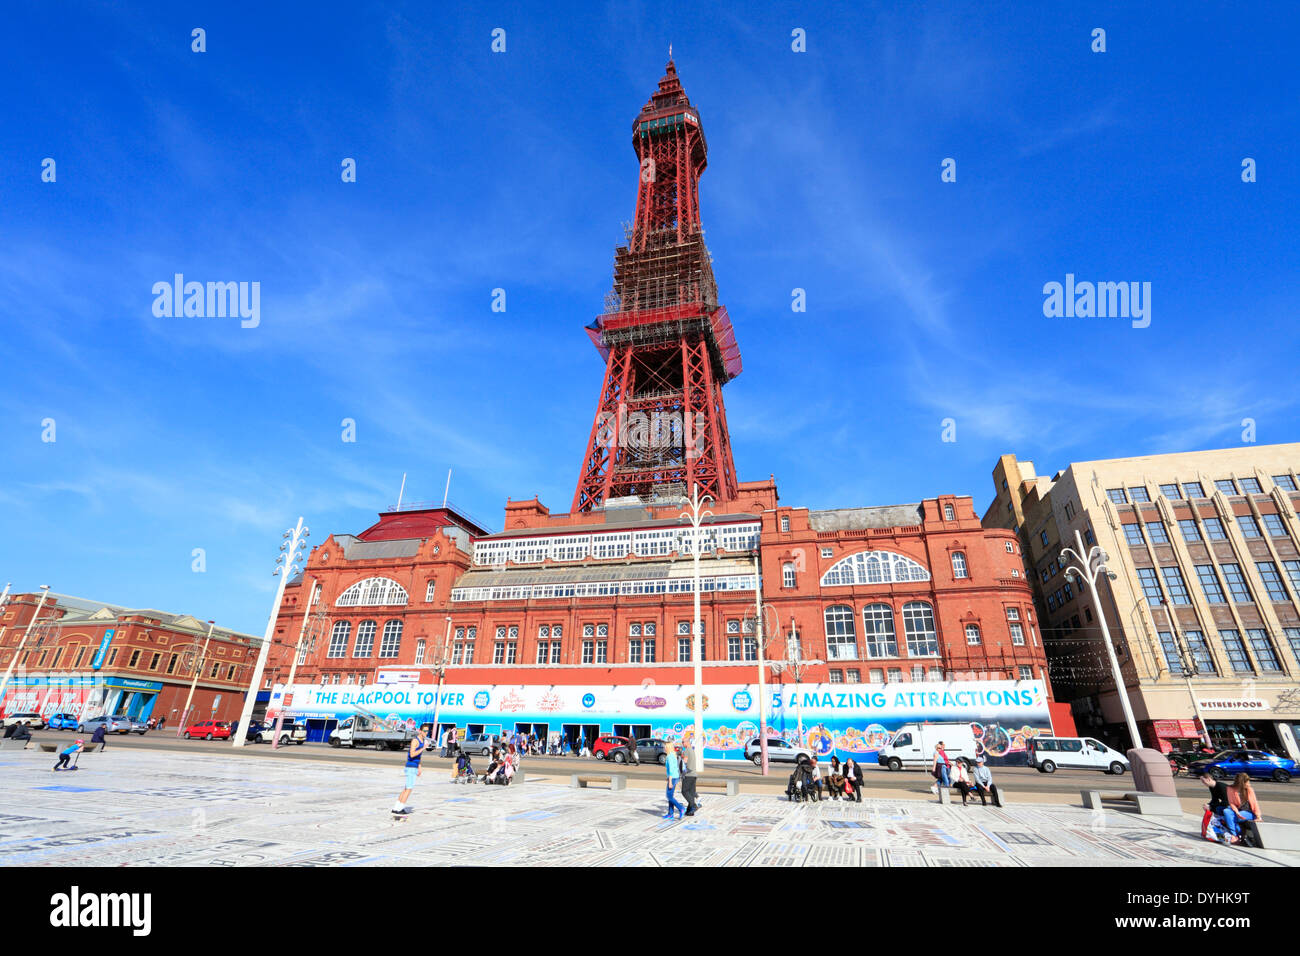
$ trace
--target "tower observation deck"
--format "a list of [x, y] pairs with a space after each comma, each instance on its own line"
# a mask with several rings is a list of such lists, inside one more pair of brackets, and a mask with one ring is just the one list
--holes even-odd
[[707, 144], [697, 109], [688, 101], [671, 60], [656, 90], [633, 123], [633, 147], [640, 163], [636, 213], [625, 244], [616, 249], [613, 284], [603, 313], [586, 329], [606, 363], [606, 373], [572, 509], [576, 512], [596, 509], [612, 498], [638, 497], [648, 501], [666, 494], [687, 494], [694, 483], [718, 502], [735, 498], [736, 482], [721, 387], [741, 372], [740, 352], [727, 311], [720, 303], [699, 213], [698, 182], [707, 162]]

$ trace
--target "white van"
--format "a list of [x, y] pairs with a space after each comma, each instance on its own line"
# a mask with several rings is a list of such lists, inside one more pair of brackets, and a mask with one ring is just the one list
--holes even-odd
[[903, 725], [889, 742], [877, 754], [877, 763], [891, 770], [912, 769], [931, 769], [936, 747], [941, 740], [950, 760], [963, 756], [974, 762], [976, 755], [976, 743], [970, 723], [947, 723], [911, 723]]
[[1057, 768], [1098, 770], [1117, 775], [1121, 774], [1130, 769], [1129, 762], [1124, 754], [1107, 746], [1092, 738], [1048, 737], [1030, 737], [1028, 749], [1028, 764], [1043, 773], [1053, 773]]

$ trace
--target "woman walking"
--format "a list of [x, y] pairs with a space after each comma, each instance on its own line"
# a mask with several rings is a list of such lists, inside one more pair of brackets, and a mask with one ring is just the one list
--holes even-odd
[[672, 819], [675, 811], [678, 819], [683, 818], [685, 807], [675, 799], [674, 793], [680, 778], [680, 770], [676, 752], [670, 748], [665, 750], [665, 766], [667, 778], [666, 794], [668, 805], [668, 811], [662, 818], [667, 819]]

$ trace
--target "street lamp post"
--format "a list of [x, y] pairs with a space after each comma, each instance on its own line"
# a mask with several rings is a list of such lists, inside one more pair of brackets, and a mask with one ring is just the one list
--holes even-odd
[[1095, 545], [1085, 553], [1081, 533], [1075, 530], [1076, 548], [1063, 548], [1062, 553], [1071, 556], [1076, 562], [1065, 569], [1066, 580], [1077, 582], [1081, 578], [1087, 581], [1098, 615], [1113, 677], [1134, 749], [1141, 749], [1142, 743], [1136, 725], [1123, 676], [1120, 670], [1107, 623], [1107, 619], [1096, 584], [1098, 576], [1103, 573], [1113, 580], [1118, 576], [1106, 567], [1107, 557], [1100, 547]]
[[295, 527], [284, 532], [276, 567], [272, 574], [278, 574], [280, 578], [263, 640], [252, 676], [232, 745], [236, 747], [243, 747], [246, 734], [237, 733], [239, 728], [248, 728], [252, 712], [272, 641], [280, 607], [288, 580], [298, 570], [297, 563], [301, 556], [300, 552], [305, 546], [305, 539], [310, 535], [300, 516]]
[[701, 522], [704, 517], [713, 515], [711, 511], [701, 511], [701, 505], [706, 501], [712, 501], [711, 495], [700, 496], [698, 483], [692, 483], [691, 511], [681, 513], [681, 517], [690, 519], [693, 531], [692, 553], [693, 557], [693, 577], [694, 615], [692, 637], [692, 658], [694, 665], [694, 723], [692, 757], [692, 766], [697, 773], [703, 770], [704, 733], [703, 726], [704, 700], [702, 678], [702, 661], [703, 631], [701, 615], [700, 580], [700, 555], [703, 545], [703, 537], [701, 533]]
[[191, 683], [184, 708], [177, 723], [176, 734], [178, 738], [182, 736], [186, 725], [189, 719], [189, 712], [196, 684], [206, 658], [207, 651], [214, 626], [214, 621], [209, 621], [209, 628], [194, 668]]
[[41, 596], [36, 609], [25, 630], [12, 659], [6, 669], [3, 677], [0, 681], [0, 706], [2, 706], [13, 671], [23, 651], [29, 636], [39, 616], [48, 595], [50, 587], [49, 585], [41, 585]]
[[438, 663], [438, 685], [435, 700], [435, 707], [433, 721], [433, 734], [436, 738], [439, 734], [439, 716], [443, 685], [447, 663], [449, 658], [452, 629], [452, 617], [446, 616], [446, 631], [443, 648]]
[[765, 608], [761, 597], [761, 572], [758, 554], [756, 550], [754, 557], [756, 612], [755, 628], [758, 656], [759, 712], [759, 731], [761, 762], [761, 774], [765, 776], [769, 774], [769, 762], [766, 727], [766, 668], [764, 644], [763, 620]]
[[[286, 686], [286, 688], [292, 688], [299, 658], [302, 653], [303, 644], [306, 637], [309, 617], [316, 602], [318, 583], [313, 579], [308, 579], [311, 586], [307, 589], [309, 596], [300, 629], [299, 639], [294, 651]], [[282, 700], [282, 705], [277, 715], [272, 738], [272, 750], [278, 749], [285, 708]]]

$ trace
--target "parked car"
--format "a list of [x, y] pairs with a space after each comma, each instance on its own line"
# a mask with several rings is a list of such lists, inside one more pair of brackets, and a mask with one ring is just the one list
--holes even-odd
[[1058, 768], [1099, 770], [1118, 776], [1130, 768], [1127, 756], [1092, 738], [1038, 736], [1028, 740], [1028, 765], [1044, 773], [1053, 773]]
[[[767, 745], [769, 762], [796, 762], [801, 755], [811, 759], [813, 753], [810, 749], [797, 746], [783, 739], [769, 736], [767, 740]], [[747, 742], [744, 749], [745, 757], [750, 760], [756, 765], [761, 765], [762, 760], [761, 745], [761, 739], [757, 736], [753, 736]]]
[[[643, 763], [657, 763], [662, 765], [666, 763], [666, 749], [665, 742], [659, 738], [639, 738], [634, 741], [637, 753], [637, 759]], [[625, 745], [611, 750], [608, 758], [618, 763], [624, 763], [628, 761], [629, 755], [628, 747]]]
[[[285, 719], [280, 727], [279, 742], [281, 746], [291, 743], [301, 745], [307, 740], [307, 729], [305, 723], [297, 723], [290, 719]], [[247, 732], [246, 739], [260, 743], [271, 743], [275, 735], [275, 721], [254, 722]]]
[[149, 729], [148, 725], [146, 721], [133, 718], [124, 718], [129, 725], [129, 732], [133, 732], [143, 736]]
[[106, 733], [128, 734], [131, 730], [131, 723], [126, 717], [102, 715], [97, 717], [81, 720], [76, 727], [78, 732], [89, 734], [97, 730], [100, 725], [104, 725]]
[[592, 756], [599, 760], [608, 759], [614, 750], [627, 747], [631, 742], [630, 738], [608, 734], [599, 735], [591, 748]]
[[36, 730], [45, 728], [46, 724], [45, 720], [39, 713], [33, 712], [18, 712], [6, 716], [3, 722], [3, 726], [7, 727], [23, 723], [27, 723], [30, 729]]
[[490, 756], [492, 747], [503, 747], [504, 743], [500, 735], [488, 734], [467, 734], [460, 744], [461, 748], [469, 754], [479, 754], [483, 756]]
[[47, 724], [47, 728], [51, 730], [77, 730], [79, 721], [76, 715], [65, 713], [51, 715], [48, 719]]
[[218, 739], [229, 739], [231, 734], [231, 727], [225, 722], [209, 720], [197, 723], [187, 728], [183, 735], [185, 739], [200, 738], [207, 740]]
[[1225, 750], [1208, 759], [1196, 761], [1189, 765], [1189, 774], [1195, 776], [1208, 772], [1214, 779], [1225, 779], [1243, 772], [1256, 779], [1269, 779], [1280, 782], [1288, 782], [1296, 772], [1296, 762], [1288, 758], [1282, 758], [1267, 752], [1255, 750]]

